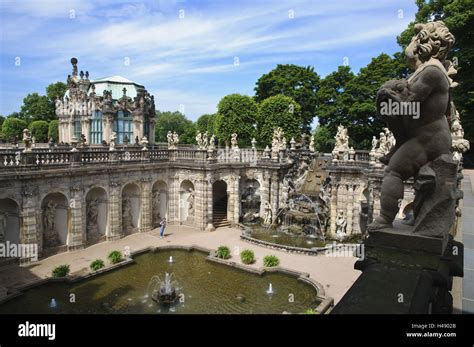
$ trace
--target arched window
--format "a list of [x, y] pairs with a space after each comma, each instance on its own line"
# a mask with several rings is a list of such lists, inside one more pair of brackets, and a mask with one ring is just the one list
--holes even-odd
[[120, 110], [117, 114], [117, 117], [114, 123], [114, 129], [112, 129], [116, 132], [117, 136], [117, 142], [118, 144], [122, 144], [125, 137], [126, 136], [127, 136], [129, 140], [134, 138], [133, 137], [132, 116], [129, 112]]
[[102, 128], [102, 115], [101, 111], [97, 110], [93, 113], [92, 118], [90, 132], [90, 136], [91, 144], [101, 144], [102, 142], [103, 137]]

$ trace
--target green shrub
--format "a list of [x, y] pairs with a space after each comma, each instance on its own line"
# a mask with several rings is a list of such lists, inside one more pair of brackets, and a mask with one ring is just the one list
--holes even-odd
[[53, 138], [54, 141], [57, 142], [59, 137], [58, 124], [58, 120], [54, 120], [50, 121], [48, 129], [48, 140], [49, 142], [49, 138]]
[[47, 143], [48, 141], [48, 133], [49, 127], [48, 122], [47, 122], [43, 120], [38, 120], [30, 123], [29, 128], [32, 137], [35, 137], [35, 141], [38, 143]]
[[59, 265], [52, 270], [52, 276], [55, 277], [64, 277], [68, 275], [70, 271], [70, 266], [68, 265]]
[[252, 264], [255, 260], [255, 256], [253, 251], [248, 249], [244, 250], [240, 253], [241, 261], [245, 264]]
[[317, 311], [311, 308], [307, 309], [304, 313], [305, 314], [317, 314]]
[[92, 271], [96, 271], [104, 267], [105, 266], [104, 261], [100, 259], [96, 259], [90, 264], [90, 268]]
[[110, 260], [112, 264], [114, 264], [118, 263], [123, 260], [122, 255], [123, 254], [119, 251], [116, 250], [109, 253], [108, 258]]
[[24, 129], [27, 128], [27, 124], [24, 120], [12, 117], [7, 117], [4, 121], [2, 125], [2, 134], [3, 138], [7, 141], [12, 141], [15, 136], [16, 136], [19, 142], [22, 138], [22, 134]]
[[229, 259], [231, 256], [231, 252], [229, 248], [230, 247], [224, 246], [219, 246], [217, 250], [217, 257], [220, 258], [225, 259]]
[[274, 267], [279, 265], [279, 260], [277, 256], [272, 255], [268, 255], [263, 258], [263, 260], [264, 266], [269, 267]]

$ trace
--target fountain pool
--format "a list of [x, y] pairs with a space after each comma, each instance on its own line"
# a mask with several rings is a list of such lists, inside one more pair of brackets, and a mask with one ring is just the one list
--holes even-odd
[[[262, 276], [206, 260], [206, 254], [197, 251], [175, 250], [166, 249], [134, 256], [135, 263], [71, 284], [52, 282], [27, 290], [24, 294], [0, 305], [0, 313], [5, 314], [26, 313], [53, 313], [88, 314], [131, 313], [162, 314], [166, 313], [185, 314], [280, 314], [285, 311], [291, 313], [301, 313], [318, 305], [317, 292], [314, 287], [291, 276], [280, 273], [266, 273]], [[155, 302], [148, 293], [150, 281], [154, 276], [166, 277], [166, 273], [173, 273], [173, 279], [179, 283], [179, 293], [183, 300], [177, 300], [174, 304], [165, 305]], [[75, 293], [75, 303], [70, 303], [70, 296]], [[267, 295], [270, 282], [273, 295]], [[53, 298], [56, 305], [51, 309], [50, 304]], [[293, 294], [294, 302], [288, 300], [290, 294]], [[168, 263], [171, 255], [174, 263]]]

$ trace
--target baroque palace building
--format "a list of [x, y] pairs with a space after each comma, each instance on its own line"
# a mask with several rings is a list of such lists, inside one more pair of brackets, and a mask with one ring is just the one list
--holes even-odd
[[149, 143], [153, 145], [155, 138], [155, 109], [154, 96], [149, 94], [144, 86], [120, 76], [113, 76], [90, 81], [88, 71], [78, 73], [77, 59], [72, 57], [71, 62], [73, 69], [72, 74], [67, 77], [67, 89], [64, 98], [56, 101], [56, 111], [59, 121], [59, 142], [66, 143], [80, 142], [81, 136], [85, 139], [85, 144], [92, 145], [99, 145], [104, 142], [109, 143], [111, 136], [115, 131], [116, 137], [115, 143], [120, 144], [140, 140], [145, 136]]

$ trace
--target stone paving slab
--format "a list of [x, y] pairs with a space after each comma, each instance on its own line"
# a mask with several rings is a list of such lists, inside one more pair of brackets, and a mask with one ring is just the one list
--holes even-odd
[[223, 245], [230, 247], [234, 254], [232, 260], [240, 263], [239, 252], [245, 249], [250, 249], [254, 251], [257, 261], [250, 267], [259, 268], [263, 267], [263, 259], [265, 255], [273, 254], [279, 257], [281, 267], [296, 271], [308, 273], [312, 279], [323, 285], [326, 295], [334, 298], [336, 304], [360, 275], [360, 271], [353, 269], [356, 258], [352, 256], [340, 257], [332, 257], [324, 255], [312, 256], [288, 253], [283, 251], [265, 248], [245, 242], [240, 239], [240, 230], [227, 227], [218, 229], [213, 232], [206, 232], [187, 226], [169, 226], [166, 231], [164, 239], [160, 239], [158, 229], [145, 233], [133, 234], [119, 240], [100, 243], [81, 250], [59, 254], [45, 259], [28, 266], [11, 266], [0, 269], [0, 282], [3, 286], [10, 287], [27, 283], [43, 278], [49, 277], [53, 268], [58, 265], [65, 264], [70, 264], [72, 273], [77, 273], [89, 271], [89, 266], [92, 261], [99, 258], [106, 261], [107, 254], [113, 250], [123, 250], [128, 246], [132, 252], [152, 246], [153, 247], [180, 245], [188, 246], [197, 245], [210, 249], [217, 249], [218, 246]]

